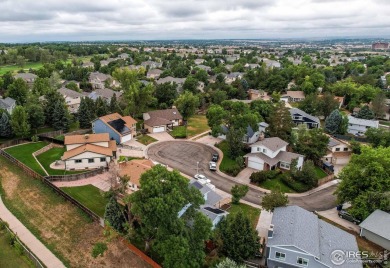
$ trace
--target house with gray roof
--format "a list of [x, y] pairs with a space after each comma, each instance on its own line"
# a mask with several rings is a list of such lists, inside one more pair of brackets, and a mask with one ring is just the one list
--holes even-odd
[[200, 64], [201, 65], [197, 65], [196, 68], [199, 68], [204, 70], [208, 72], [211, 71], [211, 67]]
[[13, 109], [16, 107], [16, 100], [13, 99], [9, 97], [8, 97], [4, 99], [0, 98], [0, 109], [6, 110], [9, 114], [12, 114]]
[[384, 211], [377, 209], [371, 214], [359, 225], [361, 229], [360, 232], [360, 236], [364, 237], [368, 240], [384, 248], [385, 249], [390, 250], [390, 214]]
[[159, 110], [151, 111], [144, 113], [143, 112], [144, 128], [150, 133], [155, 133], [164, 132], [168, 130], [172, 130], [173, 127], [181, 125], [183, 118], [179, 111], [175, 108], [171, 109]]
[[305, 124], [309, 129], [315, 128], [319, 128], [320, 126], [320, 119], [317, 117], [311, 115], [297, 108], [292, 108], [289, 110], [292, 118], [292, 121], [297, 125]]
[[352, 116], [348, 116], [348, 123], [347, 132], [354, 135], [364, 135], [368, 128], [379, 128], [379, 121], [377, 120], [370, 120], [358, 118]]
[[147, 73], [146, 77], [149, 78], [154, 79], [158, 79], [163, 72], [162, 70], [158, 69], [150, 69]]
[[243, 75], [243, 73], [237, 72], [234, 72], [227, 74], [225, 78], [225, 83], [230, 84], [238, 79], [242, 79]]
[[106, 86], [113, 87], [119, 86], [119, 83], [113, 79], [111, 75], [103, 74], [105, 73], [95, 72], [91, 72], [89, 76], [89, 83], [91, 83], [93, 89], [101, 89], [105, 88], [106, 84], [107, 81], [109, 85]]
[[22, 79], [29, 84], [35, 83], [34, 82], [35, 80], [38, 76], [32, 73], [19, 73], [14, 76], [15, 79], [21, 78]]
[[303, 166], [304, 156], [302, 155], [290, 152], [287, 152], [287, 147], [288, 143], [277, 137], [270, 138], [266, 138], [256, 142], [250, 146], [252, 151], [244, 156], [245, 160], [246, 166], [258, 170], [273, 170], [278, 167], [283, 170], [290, 170], [292, 161], [295, 159], [297, 160], [297, 165], [298, 171]]
[[115, 94], [117, 99], [121, 98], [121, 97], [123, 93], [122, 91], [115, 91], [111, 89], [105, 88], [99, 88], [88, 94], [88, 97], [94, 100], [98, 99], [100, 97], [105, 100], [109, 102]]
[[81, 102], [81, 99], [86, 96], [76, 91], [63, 87], [61, 87], [58, 91], [64, 98], [68, 109], [70, 113], [77, 113]]
[[[343, 258], [343, 252], [357, 252], [359, 251], [356, 239], [353, 235], [346, 232], [318, 218], [315, 214], [297, 206], [289, 206], [275, 208], [268, 233], [266, 249], [266, 265], [269, 267], [326, 267], [361, 268], [362, 266], [360, 259], [349, 259]], [[340, 252], [339, 256], [335, 256], [335, 252]]]
[[[249, 124], [247, 127], [246, 132], [243, 137], [242, 142], [246, 144], [252, 144], [259, 140], [259, 138], [263, 135], [264, 135], [266, 129], [269, 125], [264, 122], [262, 122], [257, 124], [257, 129], [253, 129]], [[218, 137], [218, 138], [222, 139], [226, 139], [226, 136], [229, 130], [229, 129], [226, 125], [222, 125], [221, 128], [221, 132]]]

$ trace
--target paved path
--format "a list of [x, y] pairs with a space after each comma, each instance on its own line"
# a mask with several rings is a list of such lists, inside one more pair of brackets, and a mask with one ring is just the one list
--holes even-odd
[[4, 221], [8, 223], [11, 230], [16, 233], [19, 238], [39, 259], [43, 264], [49, 268], [58, 268], [65, 267], [65, 265], [49, 250], [21, 223], [5, 206], [0, 196], [0, 218]]
[[188, 139], [189, 140], [196, 140], [204, 136], [209, 134], [210, 130], [208, 130], [204, 132], [196, 135]]
[[268, 230], [272, 221], [272, 217], [273, 213], [263, 209], [263, 211], [262, 209], [260, 215], [256, 228], [257, 232], [258, 230], [259, 237], [264, 237], [267, 243], [268, 234]]
[[[196, 172], [197, 162], [199, 162], [199, 172], [207, 176], [217, 188], [225, 192], [229, 193], [232, 187], [236, 184], [245, 184], [234, 178], [220, 172], [213, 172], [209, 170], [208, 165], [211, 158], [212, 154], [218, 152], [217, 148], [197, 142], [189, 141], [169, 141], [165, 142], [161, 142], [150, 145], [147, 149], [146, 154], [150, 159], [169, 166], [178, 170], [190, 176], [194, 176]], [[299, 194], [288, 194], [291, 205], [298, 205], [310, 211], [321, 211], [330, 209], [336, 207], [336, 199], [333, 193], [336, 189], [338, 183], [333, 181], [329, 183], [305, 193]], [[247, 184], [250, 189], [248, 193], [243, 200], [260, 205], [261, 199], [268, 190], [263, 189], [251, 184]]]
[[103, 191], [108, 192], [111, 186], [111, 185], [108, 172], [107, 172], [100, 174], [84, 179], [72, 181], [61, 181], [53, 182], [54, 185], [58, 187], [75, 187], [87, 185], [92, 185]]
[[[360, 234], [360, 227], [357, 225], [351, 222], [341, 218], [338, 216], [338, 212], [335, 207], [331, 209], [325, 211], [317, 212], [318, 214], [346, 228], [356, 232], [356, 233]], [[344, 208], [347, 208], [349, 206], [344, 206]]]

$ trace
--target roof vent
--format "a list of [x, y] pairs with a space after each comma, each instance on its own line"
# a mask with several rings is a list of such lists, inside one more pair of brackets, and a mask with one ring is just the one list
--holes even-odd
[[89, 139], [89, 134], [85, 134], [84, 137], [85, 139]]
[[272, 224], [270, 224], [270, 226], [268, 230], [268, 238], [272, 238], [273, 236], [274, 229], [274, 225]]

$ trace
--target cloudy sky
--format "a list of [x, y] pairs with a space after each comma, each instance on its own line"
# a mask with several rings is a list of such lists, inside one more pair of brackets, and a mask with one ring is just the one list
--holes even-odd
[[0, 42], [62, 41], [115, 40], [195, 39], [255, 38], [297, 38], [314, 37], [319, 38], [342, 37], [390, 37], [390, 0], [61, 0], [0, 0]]

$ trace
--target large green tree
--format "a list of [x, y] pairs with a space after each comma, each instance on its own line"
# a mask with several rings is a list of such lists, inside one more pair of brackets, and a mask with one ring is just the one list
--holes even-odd
[[382, 148], [384, 147], [372, 148], [365, 146], [361, 146], [361, 154], [357, 155], [353, 154], [349, 163], [343, 169], [339, 175], [340, 183], [336, 191], [339, 203], [349, 202], [353, 205], [350, 211], [357, 218], [364, 219], [377, 208], [385, 211], [390, 212], [390, 168], [390, 147]]
[[86, 129], [91, 127], [92, 120], [94, 120], [96, 116], [96, 111], [95, 106], [93, 100], [87, 97], [85, 97], [81, 99], [81, 100], [78, 112], [78, 118], [80, 125], [80, 127]]
[[386, 147], [390, 147], [390, 132], [388, 129], [378, 128], [371, 128], [367, 130], [365, 134], [368, 140], [372, 145], [375, 148], [381, 146]]
[[7, 95], [7, 96], [12, 98], [16, 100], [17, 105], [23, 105], [26, 103], [29, 91], [27, 83], [21, 78], [17, 78], [13, 83], [8, 86]]
[[42, 78], [38, 77], [34, 82], [32, 90], [32, 93], [38, 96], [46, 95], [50, 90], [51, 88], [50, 82], [48, 78]]
[[305, 156], [305, 158], [310, 160], [317, 161], [326, 154], [327, 150], [327, 146], [329, 142], [329, 136], [325, 135], [322, 129], [314, 129], [298, 128], [296, 141], [294, 141], [294, 151]]
[[26, 111], [28, 115], [28, 121], [32, 129], [36, 129], [43, 126], [45, 123], [45, 117], [44, 110], [41, 104], [37, 103], [32, 103], [26, 106]]
[[270, 123], [269, 127], [267, 129], [268, 132], [271, 137], [278, 137], [282, 139], [283, 140], [288, 141], [293, 127], [294, 126], [291, 117], [289, 110], [285, 107], [283, 103], [278, 103], [275, 108], [270, 115], [268, 119]]
[[249, 218], [240, 211], [234, 215], [230, 215], [219, 223], [216, 229], [215, 234], [216, 240], [221, 242], [219, 249], [220, 253], [229, 258], [237, 262], [241, 262], [249, 258], [254, 256], [257, 251], [258, 253], [260, 246], [259, 239], [257, 231], [251, 225]]
[[262, 197], [261, 204], [262, 208], [266, 210], [271, 212], [277, 207], [279, 207], [286, 206], [289, 202], [287, 195], [284, 194], [279, 191], [276, 191], [272, 190], [271, 193], [269, 193]]
[[184, 119], [188, 119], [190, 117], [195, 114], [195, 112], [199, 105], [199, 100], [198, 96], [197, 96], [192, 93], [188, 91], [186, 91], [180, 95], [175, 102], [175, 104], [177, 108], [183, 117]]
[[30, 126], [28, 123], [28, 116], [26, 110], [21, 106], [16, 106], [13, 111], [11, 118], [11, 124], [13, 132], [17, 137], [24, 138], [28, 136], [30, 132]]
[[104, 219], [116, 230], [122, 233], [125, 229], [124, 228], [126, 221], [123, 213], [115, 197], [113, 196], [112, 196], [106, 206], [105, 210]]
[[8, 113], [7, 111], [3, 110], [0, 109], [0, 137], [4, 137], [6, 138], [11, 137], [13, 133], [12, 132], [11, 121], [11, 117]]
[[240, 199], [244, 197], [248, 192], [249, 191], [249, 187], [246, 185], [234, 185], [231, 190], [232, 198], [232, 203], [235, 204], [239, 204]]
[[59, 100], [58, 100], [54, 106], [53, 121], [52, 125], [55, 130], [62, 130], [65, 132], [69, 130], [70, 124], [70, 116], [67, 108], [63, 101]]
[[325, 126], [324, 128], [326, 132], [333, 135], [334, 134], [342, 134], [344, 133], [340, 133], [343, 123], [343, 117], [341, 113], [340, 113], [338, 109], [336, 109], [326, 118], [325, 122]]
[[366, 106], [363, 106], [357, 114], [356, 117], [359, 118], [364, 119], [371, 120], [375, 118], [375, 114], [374, 113], [369, 107], [370, 106], [364, 105]]
[[171, 83], [167, 82], [156, 86], [155, 97], [156, 97], [159, 104], [164, 104], [168, 107], [171, 107], [178, 95], [177, 88], [177, 84], [175, 83]]

